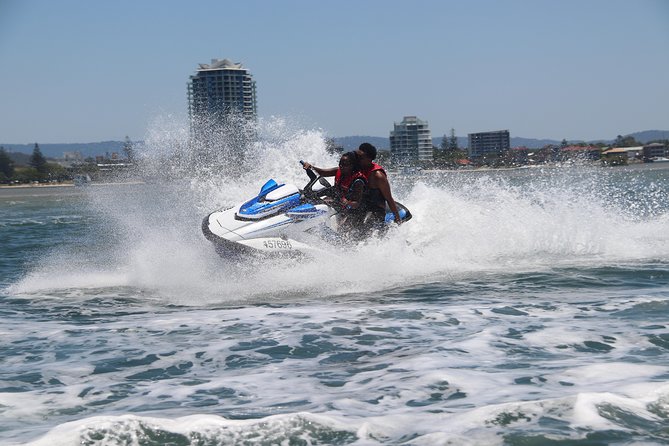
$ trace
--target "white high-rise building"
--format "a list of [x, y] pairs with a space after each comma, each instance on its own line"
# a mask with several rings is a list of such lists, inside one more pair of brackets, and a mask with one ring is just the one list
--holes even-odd
[[224, 120], [226, 116], [232, 113], [239, 115], [249, 120], [255, 120], [257, 115], [256, 92], [256, 85], [250, 72], [239, 63], [234, 63], [227, 59], [213, 59], [211, 64], [200, 64], [196, 73], [189, 78], [188, 89], [189, 116], [192, 128], [202, 121], [207, 121], [212, 119]]
[[405, 116], [400, 124], [394, 122], [394, 130], [390, 132], [390, 151], [394, 161], [399, 163], [417, 161], [433, 161], [433, 149], [431, 133], [428, 127], [428, 122], [420, 119], [415, 116]]

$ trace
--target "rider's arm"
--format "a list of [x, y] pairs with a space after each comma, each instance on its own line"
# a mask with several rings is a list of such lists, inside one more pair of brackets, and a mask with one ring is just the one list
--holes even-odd
[[387, 203], [394, 215], [396, 224], [401, 224], [401, 219], [398, 210], [397, 206], [392, 196], [390, 186], [386, 176], [382, 173], [378, 171], [375, 172], [377, 186]]
[[348, 206], [353, 209], [357, 209], [360, 205], [362, 199], [364, 188], [364, 184], [362, 180], [355, 180], [351, 186], [352, 190], [351, 199], [342, 198], [341, 202], [343, 206]]
[[320, 176], [325, 177], [330, 177], [335, 176], [336, 172], [338, 168], [337, 167], [331, 168], [320, 168], [313, 165], [307, 162], [303, 162], [303, 167], [305, 170], [310, 168], [316, 171]]

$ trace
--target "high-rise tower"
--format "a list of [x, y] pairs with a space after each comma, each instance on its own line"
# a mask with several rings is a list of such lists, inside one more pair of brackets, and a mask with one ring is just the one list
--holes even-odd
[[416, 161], [431, 161], [433, 158], [433, 150], [431, 136], [427, 121], [420, 120], [415, 116], [405, 116], [402, 122], [394, 124], [394, 130], [390, 132], [390, 148], [393, 159], [400, 163]]
[[223, 124], [230, 116], [241, 117], [248, 121], [255, 121], [257, 116], [256, 93], [256, 85], [250, 72], [239, 63], [234, 63], [226, 59], [212, 59], [211, 64], [200, 64], [196, 73], [190, 77], [188, 84], [188, 113], [192, 133], [197, 133], [199, 127], [205, 125], [210, 127], [214, 123]]
[[191, 142], [197, 148], [198, 157], [206, 162], [211, 162], [215, 159], [230, 161], [231, 156], [244, 156], [249, 143], [254, 137], [257, 114], [256, 85], [250, 72], [239, 63], [234, 63], [227, 59], [213, 59], [210, 64], [200, 64], [196, 73], [190, 76], [188, 86], [188, 100]]
[[210, 64], [200, 64], [196, 74], [190, 76], [188, 87], [189, 117], [192, 121], [204, 116], [224, 116], [231, 113], [241, 114], [245, 119], [255, 120], [257, 112], [256, 95], [256, 85], [250, 72], [239, 63], [234, 63], [226, 59], [220, 60], [214, 58]]

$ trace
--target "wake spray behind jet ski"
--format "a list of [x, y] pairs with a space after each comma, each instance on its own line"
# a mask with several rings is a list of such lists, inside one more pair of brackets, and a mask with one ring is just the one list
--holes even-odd
[[[205, 217], [202, 224], [202, 231], [206, 238], [214, 244], [217, 252], [224, 257], [267, 256], [283, 256], [296, 257], [323, 252], [323, 247], [340, 245], [347, 238], [341, 234], [337, 219], [338, 212], [333, 205], [331, 198], [336, 194], [334, 188], [325, 177], [318, 176], [312, 169], [305, 169], [310, 181], [301, 190], [293, 184], [281, 184], [271, 179], [264, 184], [257, 195], [244, 203], [227, 209], [218, 210]], [[397, 203], [402, 223], [412, 218], [409, 210], [401, 204]], [[393, 222], [393, 214], [389, 210], [386, 214], [386, 224]]]

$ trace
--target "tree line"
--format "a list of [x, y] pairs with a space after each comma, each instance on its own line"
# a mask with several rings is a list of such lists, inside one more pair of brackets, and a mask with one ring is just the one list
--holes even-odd
[[[17, 184], [53, 182], [61, 182], [71, 180], [77, 176], [84, 175], [95, 177], [101, 174], [97, 165], [92, 157], [87, 158], [84, 162], [73, 167], [66, 168], [57, 163], [51, 162], [43, 155], [38, 143], [35, 143], [31, 156], [23, 154], [10, 154], [0, 145], [0, 184]], [[122, 150], [125, 156], [125, 162], [131, 165], [137, 161], [133, 142], [126, 136]], [[28, 157], [27, 161], [21, 161]]]
[[0, 147], [0, 183], [6, 184], [11, 183], [17, 183], [48, 182], [59, 182], [71, 179], [71, 175], [67, 169], [55, 163], [51, 163], [44, 157], [38, 144], [36, 142], [34, 148], [29, 160], [27, 166], [17, 166], [3, 147]]

